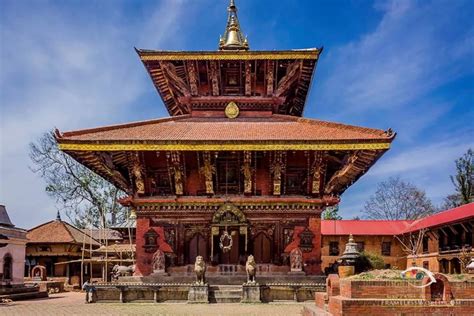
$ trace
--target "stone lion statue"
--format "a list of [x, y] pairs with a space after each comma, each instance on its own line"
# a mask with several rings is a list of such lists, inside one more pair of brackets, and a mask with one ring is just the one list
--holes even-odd
[[121, 276], [132, 276], [135, 270], [135, 265], [128, 266], [114, 265], [114, 266], [111, 273], [112, 275], [112, 279], [115, 280], [119, 280], [117, 279]]
[[206, 269], [206, 265], [202, 256], [197, 256], [196, 258], [194, 270], [196, 274], [196, 284], [200, 285], [204, 285], [205, 283], [205, 277]]
[[247, 281], [247, 283], [255, 283], [256, 267], [256, 263], [253, 255], [249, 255], [249, 256], [246, 263]]

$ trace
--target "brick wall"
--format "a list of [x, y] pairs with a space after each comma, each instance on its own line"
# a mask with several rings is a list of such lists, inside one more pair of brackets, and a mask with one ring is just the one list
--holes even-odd
[[[137, 219], [136, 258], [137, 258], [134, 276], [144, 276], [148, 275], [152, 273], [152, 263], [153, 253], [149, 253], [145, 252], [144, 245], [145, 241], [143, 237], [150, 228], [150, 221], [148, 218], [142, 218], [138, 217]], [[167, 252], [172, 252], [171, 248], [164, 240], [164, 232], [163, 227], [151, 227], [152, 229], [156, 231], [159, 236], [157, 240], [159, 248], [166, 253]]]
[[425, 299], [424, 289], [416, 288], [409, 285], [409, 281], [400, 280], [386, 281], [378, 280], [372, 281], [360, 280], [340, 279], [340, 288], [341, 296], [349, 298], [399, 299]]
[[[355, 242], [364, 242], [365, 250], [367, 252], [373, 253], [381, 256], [386, 264], [390, 264], [391, 267], [397, 267], [400, 269], [406, 269], [406, 256], [398, 240], [391, 236], [369, 235], [367, 236], [354, 236]], [[345, 246], [348, 241], [348, 236], [324, 235], [322, 239], [321, 257], [322, 263], [321, 267], [323, 271], [342, 256], [345, 249]], [[338, 242], [339, 246], [339, 255], [335, 256], [330, 256], [329, 254], [330, 242]], [[391, 242], [391, 256], [382, 256], [382, 242]]]

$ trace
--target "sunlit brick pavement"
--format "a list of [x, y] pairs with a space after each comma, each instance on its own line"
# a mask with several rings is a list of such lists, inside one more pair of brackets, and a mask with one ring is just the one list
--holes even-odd
[[267, 304], [186, 304], [163, 304], [141, 303], [128, 303], [124, 304], [116, 303], [84, 304], [84, 294], [80, 293], [61, 293], [59, 294], [51, 295], [49, 299], [45, 299], [13, 302], [6, 304], [0, 304], [0, 315], [49, 315], [53, 316], [66, 315], [136, 315], [194, 315], [198, 316], [217, 315], [243, 315], [247, 316], [256, 315], [286, 316], [301, 315], [304, 303]]

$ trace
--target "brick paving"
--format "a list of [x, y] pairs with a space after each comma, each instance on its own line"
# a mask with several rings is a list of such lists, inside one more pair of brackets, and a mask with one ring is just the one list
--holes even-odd
[[275, 303], [267, 304], [190, 304], [180, 303], [172, 304], [160, 303], [156, 304], [150, 303], [104, 303], [86, 304], [84, 301], [84, 294], [76, 292], [63, 293], [50, 295], [50, 298], [25, 301], [19, 301], [6, 304], [0, 304], [0, 315], [16, 315], [20, 316], [37, 315], [47, 315], [56, 316], [65, 315], [69, 316], [78, 315], [153, 315], [164, 316], [173, 315], [194, 316], [223, 315], [221, 316], [234, 315], [241, 315], [250, 316], [257, 315], [286, 316], [301, 315], [304, 305], [312, 303], [283, 303], [279, 304]]

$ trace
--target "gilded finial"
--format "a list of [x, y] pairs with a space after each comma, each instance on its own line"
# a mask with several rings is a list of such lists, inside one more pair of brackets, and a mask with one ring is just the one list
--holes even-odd
[[230, 0], [228, 11], [228, 16], [226, 28], [223, 36], [220, 36], [219, 43], [219, 50], [248, 50], [249, 48], [248, 42], [247, 38], [243, 36], [238, 19], [237, 14], [237, 8], [234, 0]]

